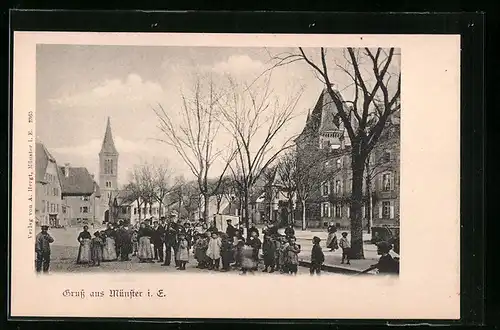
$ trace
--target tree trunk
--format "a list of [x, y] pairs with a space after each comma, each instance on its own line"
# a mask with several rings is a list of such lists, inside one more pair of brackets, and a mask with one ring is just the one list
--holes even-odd
[[353, 145], [352, 166], [352, 170], [353, 174], [352, 179], [351, 212], [350, 211], [351, 222], [351, 259], [364, 259], [363, 240], [363, 230], [361, 209], [362, 205], [363, 191], [363, 185], [365, 161], [365, 157], [354, 153], [355, 147]]
[[368, 213], [367, 215], [365, 211], [365, 216], [368, 216], [368, 222], [367, 231], [370, 235], [371, 231], [372, 223], [372, 206], [373, 208], [372, 202], [371, 187], [371, 183], [370, 168], [369, 161], [367, 161], [366, 164], [366, 189], [369, 200], [369, 206]]
[[162, 213], [163, 207], [162, 209], [163, 204], [162, 201], [159, 201], [159, 207], [158, 214], [160, 219], [163, 215], [163, 211]]
[[243, 214], [245, 225], [245, 226], [247, 233], [247, 237], [249, 237], [249, 233], [248, 231], [250, 227], [249, 218], [250, 211], [249, 202], [249, 190], [250, 189], [246, 188], [244, 194], [244, 203], [243, 208], [244, 214]]
[[302, 230], [306, 230], [307, 226], [306, 219], [306, 203], [305, 199], [303, 200], [302, 201]]
[[138, 200], [137, 202], [138, 210], [138, 218], [140, 224], [141, 221], [141, 203], [140, 205]]
[[209, 218], [208, 220], [209, 214], [209, 202], [210, 196], [207, 194], [203, 194], [204, 202], [203, 215], [204, 221], [208, 224], [209, 222]]
[[291, 197], [291, 195], [288, 199], [288, 219], [288, 223], [293, 225], [294, 224], [293, 213], [293, 201]]

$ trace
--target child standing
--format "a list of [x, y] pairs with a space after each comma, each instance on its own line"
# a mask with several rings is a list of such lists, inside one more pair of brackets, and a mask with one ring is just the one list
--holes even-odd
[[234, 260], [235, 261], [234, 266], [236, 267], [240, 267], [241, 265], [242, 254], [242, 250], [245, 244], [245, 241], [241, 231], [239, 230], [235, 230], [235, 235], [233, 239]]
[[211, 270], [213, 269], [218, 270], [220, 265], [221, 251], [221, 247], [222, 243], [221, 240], [216, 231], [211, 232], [211, 237], [208, 243], [208, 248], [206, 252], [206, 256], [210, 259], [210, 263], [208, 268]]
[[134, 226], [134, 227], [131, 239], [133, 247], [133, 256], [136, 256], [138, 252], [138, 231], [136, 226]]
[[206, 253], [208, 246], [208, 242], [204, 234], [197, 234], [195, 243], [194, 248], [195, 259], [197, 260], [198, 264], [197, 268], [203, 269], [206, 268]]
[[312, 275], [316, 274], [319, 275], [321, 271], [321, 267], [325, 259], [324, 254], [321, 248], [320, 243], [321, 239], [319, 237], [315, 236], [312, 241], [313, 241], [313, 245], [311, 253], [311, 259], [310, 274]]
[[262, 244], [258, 236], [259, 235], [257, 231], [251, 231], [250, 237], [248, 241], [248, 245], [251, 246], [252, 250], [252, 258], [254, 265], [253, 270], [257, 270], [258, 268], [259, 256], [259, 252]]
[[274, 240], [275, 248], [274, 259], [275, 257], [275, 269], [280, 270], [281, 270], [280, 258], [281, 242], [281, 237], [279, 236], [275, 236]]
[[184, 233], [181, 233], [178, 235], [179, 241], [178, 251], [179, 255], [179, 270], [185, 270], [186, 268], [186, 264], [189, 260], [189, 244]]
[[288, 240], [285, 236], [281, 236], [281, 246], [279, 254], [280, 264], [281, 266], [280, 273], [287, 273], [289, 272], [288, 267], [288, 258], [287, 253], [289, 245], [289, 241]]
[[299, 246], [296, 242], [296, 238], [292, 236], [292, 237], [289, 238], [289, 245], [287, 248], [287, 252], [288, 264], [287, 266], [289, 274], [296, 275], [298, 271], [298, 254], [300, 253], [301, 249], [300, 244]]
[[276, 246], [270, 235], [266, 234], [264, 236], [264, 242], [262, 246], [264, 263], [265, 268], [264, 268], [263, 272], [268, 272], [268, 268], [270, 268], [270, 273], [273, 273], [275, 268], [275, 258]]
[[347, 232], [343, 232], [342, 234], [342, 238], [340, 240], [339, 245], [342, 249], [342, 259], [341, 264], [344, 264], [344, 260], [348, 261], [346, 263], [346, 264], [350, 265], [350, 243], [347, 237], [348, 236]]
[[221, 244], [221, 249], [222, 267], [222, 271], [229, 271], [230, 269], [230, 264], [233, 258], [232, 243], [231, 237], [230, 237], [225, 233], [224, 233], [220, 236], [222, 237]]
[[96, 266], [100, 266], [100, 263], [102, 259], [103, 247], [104, 243], [101, 237], [101, 233], [97, 230], [94, 234], [95, 237], [91, 239], [91, 255], [92, 265]]

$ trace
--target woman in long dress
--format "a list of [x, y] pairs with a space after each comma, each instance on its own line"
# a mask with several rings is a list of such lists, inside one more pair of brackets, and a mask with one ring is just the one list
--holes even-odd
[[151, 228], [150, 228], [143, 223], [142, 222], [138, 234], [139, 242], [138, 253], [138, 257], [141, 262], [153, 262], [153, 251], [151, 245], [151, 238], [153, 233]]
[[88, 226], [84, 226], [77, 239], [80, 244], [77, 259], [77, 263], [80, 264], [87, 264], [91, 262], [91, 235], [88, 231]]
[[104, 231], [105, 235], [103, 251], [103, 261], [112, 261], [117, 260], [116, 247], [116, 243], [115, 239], [116, 235], [110, 224], [108, 224], [108, 228]]
[[332, 222], [328, 227], [327, 232], [328, 230], [328, 235], [326, 243], [326, 247], [330, 249], [330, 251], [333, 251], [338, 249], [339, 248], [336, 233], [337, 230], [335, 225]]

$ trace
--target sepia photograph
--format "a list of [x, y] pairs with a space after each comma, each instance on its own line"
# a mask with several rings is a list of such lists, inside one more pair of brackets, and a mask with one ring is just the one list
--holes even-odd
[[60, 318], [209, 319], [456, 319], [460, 317], [460, 36], [450, 35], [324, 35], [266, 34], [31, 32], [15, 32], [13, 55], [13, 126], [11, 256], [11, 316], [18, 317]]
[[36, 45], [36, 195], [35, 220], [37, 234], [35, 244], [37, 272], [182, 272], [282, 275], [345, 274], [395, 275], [399, 273], [399, 225], [405, 221], [399, 217], [401, 51], [397, 48], [267, 48], [58, 45]]

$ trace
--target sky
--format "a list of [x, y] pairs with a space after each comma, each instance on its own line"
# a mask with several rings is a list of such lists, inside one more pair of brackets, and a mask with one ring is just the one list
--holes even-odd
[[[73, 166], [83, 166], [98, 177], [98, 156], [104, 135], [107, 117], [110, 117], [113, 135], [119, 154], [118, 180], [121, 185], [126, 184], [134, 166], [144, 163], [168, 163], [176, 174], [192, 179], [192, 174], [173, 148], [157, 140], [163, 138], [154, 109], [159, 104], [175, 118], [181, 107], [181, 95], [192, 88], [195, 74], [210, 75], [217, 81], [228, 74], [238, 81], [252, 82], [269, 66], [270, 54], [276, 54], [293, 50], [287, 49], [201, 47], [47, 45], [37, 45], [37, 75], [36, 132], [38, 139], [42, 141], [60, 164], [69, 163]], [[274, 97], [281, 100], [296, 96], [299, 90], [303, 91], [295, 109], [294, 119], [290, 121], [281, 135], [276, 138], [276, 144], [281, 144], [287, 137], [299, 134], [304, 127], [308, 111], [315, 105], [323, 86], [306, 63], [297, 62], [273, 70], [270, 82]], [[348, 86], [348, 79], [338, 74], [336, 84]], [[222, 163], [214, 164], [211, 175], [216, 176], [222, 167]], [[225, 143], [229, 137], [221, 132], [220, 143]], [[342, 56], [334, 50], [334, 56], [342, 61]]]

